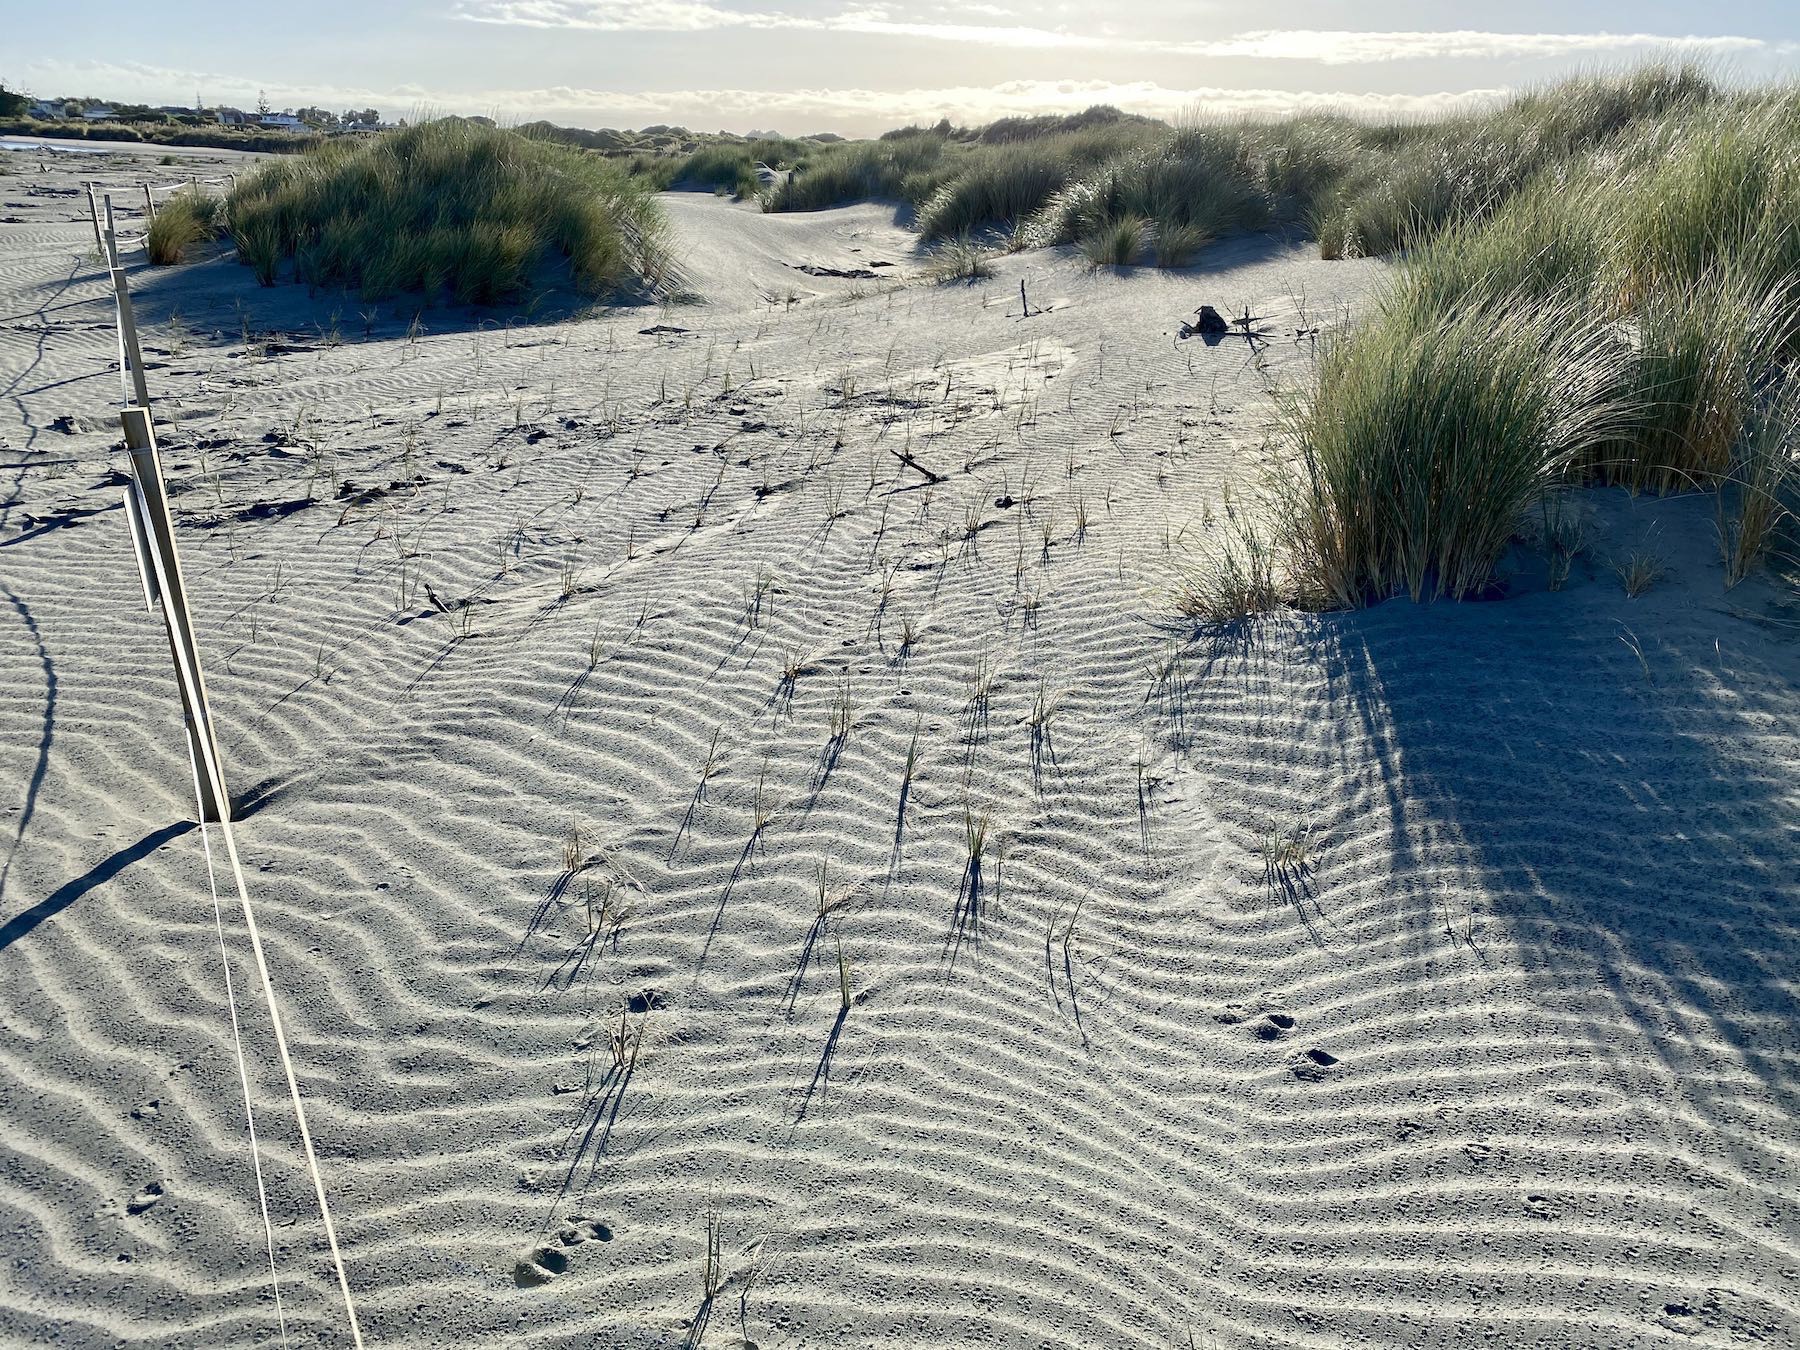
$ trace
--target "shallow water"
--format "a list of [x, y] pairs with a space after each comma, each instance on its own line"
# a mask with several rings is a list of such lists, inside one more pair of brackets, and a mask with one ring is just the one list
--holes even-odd
[[103, 154], [116, 147], [109, 145], [61, 144], [43, 140], [11, 138], [0, 138], [0, 150], [21, 151], [32, 151], [56, 153]]

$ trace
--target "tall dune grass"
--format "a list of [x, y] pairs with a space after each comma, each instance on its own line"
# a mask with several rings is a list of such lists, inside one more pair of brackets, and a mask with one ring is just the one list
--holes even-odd
[[1281, 533], [1303, 595], [1314, 603], [1350, 608], [1402, 591], [1415, 598], [1466, 597], [1486, 586], [1525, 509], [1595, 446], [1614, 440], [1627, 411], [1618, 398], [1628, 354], [1606, 328], [1571, 300], [1548, 306], [1501, 294], [1451, 310], [1438, 310], [1398, 294], [1368, 326], [1326, 348], [1315, 388], [1288, 409], [1289, 474], [1277, 485]]
[[1362, 129], [1337, 181], [1315, 185], [1309, 212], [1326, 256], [1378, 256], [1417, 244], [1448, 224], [1484, 219], [1543, 170], [1569, 164], [1648, 122], [1673, 118], [1714, 101], [1718, 89], [1697, 67], [1652, 65], [1619, 76], [1575, 78], [1522, 94], [1497, 107], [1440, 119]]
[[954, 171], [921, 206], [917, 225], [926, 238], [952, 237], [988, 227], [1025, 221], [1077, 178], [1130, 154], [1145, 141], [1146, 130], [1137, 123], [1103, 125], [1026, 140], [1013, 140], [971, 147], [957, 158]]
[[305, 155], [267, 165], [240, 181], [228, 200], [228, 224], [240, 257], [264, 284], [273, 284], [281, 263], [291, 263], [295, 280], [314, 286], [347, 287], [374, 299], [405, 291], [446, 292], [459, 303], [490, 304], [516, 299], [535, 287], [544, 264], [561, 258], [575, 287], [592, 295], [635, 284], [658, 288], [669, 278], [663, 219], [647, 185], [613, 164], [570, 147], [461, 119], [442, 119], [374, 137], [334, 140]]
[[146, 245], [151, 265], [170, 265], [183, 261], [190, 248], [213, 237], [217, 233], [222, 214], [221, 201], [192, 187], [173, 194], [156, 213], [148, 227]]
[[766, 211], [811, 211], [859, 200], [899, 199], [916, 204], [921, 202], [943, 182], [947, 139], [931, 132], [921, 131], [869, 141], [822, 146], [797, 161], [789, 175], [763, 197]]
[[[1287, 465], [1274, 485], [1275, 528], [1290, 562], [1292, 592], [1320, 603], [1349, 607], [1404, 592], [1416, 598], [1466, 595], [1485, 587], [1523, 515], [1546, 491], [1584, 482], [1619, 483], [1637, 491], [1719, 490], [1728, 582], [1734, 582], [1766, 552], [1773, 530], [1791, 510], [1796, 403], [1786, 371], [1796, 354], [1795, 292], [1800, 280], [1800, 100], [1788, 92], [1695, 95], [1688, 86], [1638, 80], [1625, 87], [1651, 91], [1662, 120], [1639, 120], [1587, 156], [1549, 162], [1502, 201], [1424, 237], [1371, 317], [1327, 347], [1312, 385], [1290, 404]], [[1620, 103], [1585, 89], [1575, 103], [1590, 116], [1565, 118], [1557, 143], [1626, 118]]]
[[1785, 523], [1800, 518], [1795, 489], [1800, 486], [1800, 384], [1791, 380], [1763, 402], [1747, 435], [1740, 442], [1720, 497], [1719, 530], [1728, 587], [1736, 585], [1760, 565], [1772, 551], [1777, 533]]
[[944, 239], [1013, 224], [1031, 243], [1069, 243], [1102, 233], [1110, 221], [1135, 216], [1198, 238], [1279, 221], [1310, 227], [1326, 257], [1382, 255], [1417, 245], [1451, 224], [1482, 221], [1547, 169], [1566, 166], [1623, 141], [1644, 125], [1668, 125], [1701, 112], [1722, 95], [1701, 69], [1685, 65], [1651, 65], [1619, 75], [1573, 78], [1488, 106], [1437, 119], [1371, 122], [1323, 112], [1278, 119], [1196, 117], [1175, 128], [1097, 108], [1076, 118], [1016, 119], [976, 132], [909, 128], [875, 141], [814, 148], [800, 159], [790, 180], [763, 198], [767, 210], [809, 210], [864, 198], [902, 199], [918, 207], [918, 226], [926, 239]]
[[669, 164], [664, 171], [662, 186], [683, 186], [709, 188], [722, 195], [729, 194], [741, 200], [756, 197], [762, 187], [757, 165], [765, 165], [774, 171], [787, 168], [801, 161], [812, 147], [808, 143], [785, 139], [764, 138], [748, 142], [719, 142], [702, 146], [685, 158]]

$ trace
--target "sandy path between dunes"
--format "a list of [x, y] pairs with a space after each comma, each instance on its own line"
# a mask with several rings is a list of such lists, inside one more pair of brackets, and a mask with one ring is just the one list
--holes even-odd
[[[255, 285], [226, 258], [135, 278], [156, 366], [150, 372], [243, 848], [370, 1344], [402, 1346], [1712, 1346], [1800, 1341], [1796, 976], [1800, 811], [1795, 605], [1772, 580], [1722, 591], [1707, 502], [1590, 497], [1598, 547], [1559, 594], [1525, 561], [1505, 602], [1282, 618], [1218, 641], [1169, 619], [1169, 572], [1242, 497], [1270, 419], [1267, 384], [1305, 373], [1293, 328], [1354, 310], [1382, 271], [1263, 241], [1221, 245], [1187, 273], [1091, 274], [1056, 252], [1013, 256], [977, 286], [917, 284], [912, 241], [881, 207], [769, 218], [703, 197], [669, 203], [702, 303], [506, 326]], [[205, 875], [160, 622], [143, 610], [114, 486], [110, 317], [72, 198], [29, 191], [146, 172], [124, 157], [0, 175], [0, 397], [0, 1344], [264, 1346], [275, 1338]], [[341, 1345], [341, 1322], [264, 1021], [244, 998], [291, 1333]], [[1268, 354], [1175, 341], [1175, 323], [1203, 301], [1268, 317]], [[1627, 602], [1605, 558], [1650, 535], [1672, 566], [1662, 585]], [[724, 1283], [709, 1303], [701, 1288], [709, 1213], [717, 1218]], [[638, 1050], [622, 1075], [607, 1048], [620, 1027]], [[988, 820], [977, 876], [966, 830]], [[854, 1000], [840, 1013], [840, 945]]]

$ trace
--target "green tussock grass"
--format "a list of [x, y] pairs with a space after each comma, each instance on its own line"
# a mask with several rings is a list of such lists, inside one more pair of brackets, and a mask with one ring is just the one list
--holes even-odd
[[1800, 512], [1796, 489], [1800, 487], [1800, 385], [1789, 381], [1764, 402], [1747, 434], [1735, 448], [1734, 460], [1720, 496], [1718, 527], [1728, 586], [1735, 586], [1769, 558], [1779, 531]]
[[932, 257], [929, 273], [935, 280], [946, 283], [958, 281], [969, 282], [990, 278], [994, 275], [991, 253], [964, 237], [949, 242], [939, 247]]
[[1574, 303], [1529, 305], [1507, 296], [1445, 313], [1410, 303], [1402, 294], [1371, 323], [1325, 348], [1316, 385], [1287, 408], [1288, 473], [1276, 485], [1279, 529], [1300, 596], [1313, 604], [1350, 608], [1403, 591], [1414, 598], [1465, 597], [1486, 587], [1524, 512], [1569, 466], [1615, 435], [1625, 412], [1616, 399], [1628, 355], [1607, 328]]
[[1544, 169], [1568, 164], [1620, 138], [1648, 121], [1670, 118], [1710, 103], [1719, 92], [1697, 67], [1650, 65], [1623, 75], [1574, 78], [1517, 96], [1500, 106], [1428, 121], [1369, 126], [1354, 133], [1354, 149], [1340, 162], [1336, 176], [1310, 185], [1308, 211], [1326, 256], [1377, 256], [1414, 245], [1450, 224], [1484, 219]]
[[1584, 82], [1562, 100], [1542, 95], [1534, 106], [1552, 112], [1554, 154], [1504, 199], [1415, 237], [1416, 246], [1371, 316], [1326, 347], [1312, 384], [1292, 396], [1287, 417], [1288, 456], [1266, 502], [1283, 555], [1286, 595], [1306, 603], [1350, 607], [1396, 595], [1463, 597], [1486, 588], [1524, 517], [1550, 497], [1581, 483], [1619, 484], [1638, 492], [1717, 492], [1728, 585], [1755, 567], [1790, 508], [1796, 406], [1787, 372], [1796, 355], [1795, 289], [1800, 267], [1793, 202], [1800, 191], [1800, 96], [1785, 90], [1698, 93], [1690, 83], [1634, 75], [1607, 89]]
[[942, 180], [947, 141], [933, 132], [914, 132], [906, 135], [820, 147], [798, 158], [787, 178], [772, 188], [763, 198], [766, 211], [800, 211], [819, 210], [857, 200], [900, 200], [916, 203], [923, 200]]
[[1124, 267], [1135, 263], [1144, 249], [1149, 235], [1150, 223], [1136, 214], [1104, 218], [1078, 237], [1076, 241], [1083, 256], [1091, 267]]
[[874, 141], [805, 148], [790, 180], [764, 199], [769, 210], [809, 210], [864, 199], [899, 200], [916, 206], [919, 231], [929, 241], [1015, 226], [1027, 244], [1069, 244], [1129, 215], [1143, 218], [1191, 252], [1222, 233], [1277, 224], [1310, 229], [1326, 257], [1384, 255], [1420, 244], [1448, 226], [1484, 221], [1541, 173], [1623, 145], [1646, 126], [1664, 126], [1702, 111], [1723, 95], [1697, 66], [1658, 64], [1620, 74], [1574, 78], [1442, 118], [1369, 121], [1321, 112], [1276, 119], [1195, 117], [1175, 127], [1098, 107], [1076, 117], [1008, 119], [974, 131], [949, 127], [906, 128]]
[[222, 203], [217, 199], [191, 188], [175, 194], [165, 201], [151, 222], [147, 232], [147, 251], [152, 265], [168, 265], [182, 262], [190, 248], [216, 236], [222, 217]]
[[748, 142], [720, 142], [700, 147], [683, 159], [667, 163], [661, 186], [704, 188], [742, 200], [758, 197], [762, 188], [757, 166], [762, 165], [777, 171], [790, 168], [816, 147], [810, 143], [792, 140], [764, 138]]
[[559, 261], [576, 289], [594, 295], [635, 285], [657, 290], [670, 280], [663, 218], [647, 184], [618, 165], [564, 145], [460, 119], [442, 119], [374, 137], [334, 140], [301, 157], [275, 162], [242, 179], [228, 200], [229, 227], [241, 259], [272, 285], [283, 262], [292, 265], [294, 279], [312, 286], [349, 288], [374, 299], [402, 292], [445, 293], [460, 303], [493, 304], [519, 299], [539, 285], [541, 267]]
[[1002, 224], [1026, 221], [1077, 178], [1125, 155], [1142, 143], [1146, 133], [1138, 124], [1107, 124], [1025, 140], [1012, 140], [969, 147], [953, 157], [954, 170], [921, 205], [917, 223], [926, 238], [951, 237]]

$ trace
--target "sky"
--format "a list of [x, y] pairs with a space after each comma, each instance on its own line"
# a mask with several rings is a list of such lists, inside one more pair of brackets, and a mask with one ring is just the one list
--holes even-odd
[[1789, 78], [1800, 73], [1800, 17], [1793, 0], [1461, 3], [1414, 0], [1283, 0], [1280, 4], [1182, 0], [1145, 4], [1083, 0], [885, 0], [312, 0], [245, 7], [208, 0], [85, 0], [66, 6], [5, 1], [0, 28], [0, 80], [40, 97], [81, 96], [157, 104], [256, 104], [260, 90], [272, 106], [376, 107], [391, 118], [440, 111], [590, 127], [677, 124], [693, 129], [866, 135], [909, 122], [979, 123], [1010, 114], [1074, 111], [1099, 102], [1164, 118], [1190, 111], [1279, 113], [1319, 105], [1377, 116], [1424, 114], [1579, 71], [1612, 68], [1664, 54], [1699, 58], [1729, 78]]

